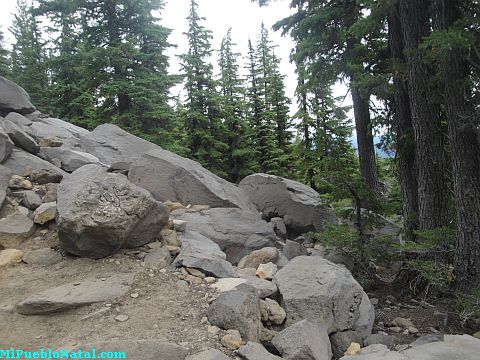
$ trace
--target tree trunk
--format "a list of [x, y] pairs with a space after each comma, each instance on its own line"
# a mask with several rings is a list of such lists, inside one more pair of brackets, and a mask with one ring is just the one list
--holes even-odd
[[418, 225], [418, 204], [417, 181], [415, 163], [415, 145], [412, 124], [412, 119], [409, 99], [408, 86], [405, 78], [398, 68], [401, 65], [405, 64], [403, 34], [398, 11], [398, 2], [392, 3], [388, 20], [389, 36], [389, 44], [392, 58], [395, 63], [395, 68], [393, 74], [393, 79], [395, 90], [395, 111], [394, 120], [396, 133], [397, 153], [397, 157], [399, 169], [399, 181], [401, 189], [403, 202], [404, 231], [407, 240], [414, 240], [414, 230], [416, 230]]
[[429, 1], [407, 0], [400, 0], [399, 5], [400, 15], [408, 64], [409, 94], [416, 151], [418, 192], [419, 212], [419, 229], [426, 230], [446, 226], [448, 222], [448, 195], [445, 177], [446, 169], [439, 113], [439, 106], [432, 101], [434, 89], [430, 86], [433, 75], [428, 65], [426, 65], [418, 47], [424, 38], [429, 32]]
[[[480, 285], [480, 145], [478, 135], [478, 129], [479, 121], [473, 103], [469, 99], [471, 95], [469, 80], [469, 65], [467, 61], [467, 55], [464, 49], [454, 47], [442, 50], [439, 64], [444, 87], [444, 101], [447, 117], [449, 137], [452, 149], [454, 186], [456, 210], [457, 234], [457, 244], [455, 262], [456, 285], [458, 289], [468, 292]], [[434, 0], [434, 29], [439, 30], [446, 30], [460, 17], [457, 0]]]
[[[369, 102], [369, 96], [366, 96], [353, 86], [351, 86], [351, 91], [353, 103], [355, 123], [360, 167], [360, 171], [367, 184], [376, 195], [381, 195], [381, 185], [378, 176], [378, 170], [376, 165], [376, 161], [373, 137], [372, 135]], [[351, 79], [351, 83], [353, 84], [355, 80]]]

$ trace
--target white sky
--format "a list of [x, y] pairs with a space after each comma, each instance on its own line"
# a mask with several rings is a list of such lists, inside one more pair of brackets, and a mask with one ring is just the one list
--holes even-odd
[[[263, 21], [267, 29], [270, 29], [275, 22], [291, 14], [293, 10], [289, 9], [290, 0], [275, 0], [267, 7], [260, 7], [249, 0], [197, 0], [199, 7], [199, 15], [207, 19], [202, 23], [206, 28], [212, 31], [213, 38], [212, 45], [213, 49], [219, 49], [221, 40], [229, 28], [232, 28], [232, 37], [237, 46], [236, 51], [246, 57], [248, 49], [247, 45], [249, 37], [255, 43], [260, 32], [260, 26]], [[169, 50], [171, 73], [179, 72], [179, 67], [177, 55], [187, 52], [188, 44], [184, 33], [188, 28], [189, 0], [166, 0], [166, 5], [161, 15], [162, 19], [161, 24], [173, 31], [168, 41], [178, 46]], [[283, 38], [279, 32], [270, 31], [270, 38], [277, 47], [275, 52], [282, 60], [280, 71], [285, 76], [286, 94], [292, 101], [291, 113], [295, 112], [296, 99], [294, 95], [296, 84], [295, 66], [289, 62], [289, 56], [293, 46], [292, 40], [288, 36]], [[16, 0], [0, 0], [2, 9], [0, 13], [0, 26], [8, 42], [12, 40], [8, 30], [12, 20], [16, 5]], [[336, 86], [336, 95], [345, 95], [345, 86]], [[173, 89], [175, 96], [179, 89]], [[211, 61], [216, 64], [216, 56]]]

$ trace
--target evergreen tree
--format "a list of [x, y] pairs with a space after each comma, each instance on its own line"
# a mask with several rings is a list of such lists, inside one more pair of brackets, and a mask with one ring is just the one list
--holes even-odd
[[4, 41], [4, 35], [2, 31], [0, 29], [0, 76], [6, 77], [10, 77], [10, 66], [9, 51], [6, 49]]
[[228, 171], [228, 180], [237, 183], [244, 177], [252, 173], [253, 159], [253, 151], [248, 145], [247, 137], [248, 131], [248, 125], [246, 122], [246, 117], [244, 81], [239, 77], [239, 66], [237, 60], [239, 54], [234, 52], [230, 29], [222, 40], [219, 57], [220, 76], [219, 83], [221, 91], [221, 108], [223, 121], [227, 131], [226, 137], [226, 141], [229, 147], [228, 152], [228, 158], [226, 162], [226, 167]]
[[224, 161], [224, 153], [228, 150], [228, 146], [225, 142], [225, 127], [221, 120], [221, 114], [220, 97], [216, 88], [217, 84], [213, 77], [213, 65], [208, 62], [212, 53], [210, 41], [212, 37], [211, 32], [201, 24], [202, 19], [198, 14], [198, 5], [195, 0], [191, 0], [190, 7], [190, 13], [188, 17], [189, 29], [186, 34], [189, 44], [189, 53], [180, 56], [182, 63], [182, 70], [185, 77], [186, 103], [185, 124], [188, 140], [189, 156], [220, 176], [226, 177], [227, 173]]

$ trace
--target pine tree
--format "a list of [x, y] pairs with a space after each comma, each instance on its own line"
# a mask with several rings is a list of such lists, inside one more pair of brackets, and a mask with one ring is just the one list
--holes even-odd
[[234, 52], [231, 36], [231, 29], [229, 29], [221, 44], [219, 57], [220, 77], [219, 81], [221, 96], [221, 108], [223, 121], [227, 131], [226, 137], [226, 141], [229, 147], [226, 165], [228, 172], [228, 179], [235, 183], [239, 181], [244, 177], [252, 173], [253, 159], [253, 151], [248, 145], [247, 137], [248, 131], [248, 125], [246, 122], [246, 117], [244, 81], [239, 77], [239, 66], [237, 61], [239, 54]]
[[213, 77], [213, 66], [208, 61], [212, 54], [210, 41], [212, 37], [211, 32], [201, 24], [202, 19], [198, 14], [198, 5], [195, 0], [191, 0], [190, 7], [190, 13], [188, 17], [189, 29], [186, 34], [189, 44], [189, 50], [187, 54], [181, 55], [182, 69], [185, 79], [186, 100], [185, 127], [188, 139], [189, 156], [220, 176], [226, 177], [227, 173], [224, 161], [224, 153], [228, 150], [228, 146], [225, 142], [225, 127], [221, 120], [220, 97], [216, 88], [217, 84]]
[[0, 29], [0, 76], [6, 77], [10, 77], [10, 66], [9, 51], [6, 49], [4, 41], [4, 35], [2, 31]]
[[25, 0], [17, 0], [17, 13], [15, 14], [12, 26], [10, 30], [15, 39], [11, 55], [12, 79], [26, 90], [30, 97], [33, 104], [41, 110], [45, 110], [49, 107], [48, 92], [48, 80], [45, 59], [46, 55], [43, 49], [43, 45], [38, 24], [31, 7], [28, 7]]

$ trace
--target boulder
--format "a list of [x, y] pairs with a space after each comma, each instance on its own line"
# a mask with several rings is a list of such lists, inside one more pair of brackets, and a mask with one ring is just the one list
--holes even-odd
[[298, 256], [307, 256], [308, 254], [307, 249], [301, 244], [295, 241], [287, 240], [283, 249], [283, 255], [289, 260], [290, 260]]
[[196, 211], [193, 207], [192, 209], [178, 209], [171, 213], [172, 218], [188, 221], [188, 229], [199, 233], [217, 243], [225, 253], [229, 262], [236, 264], [244, 256], [255, 250], [274, 245], [276, 237], [273, 231], [258, 213], [254, 213], [236, 208], [216, 208]]
[[88, 152], [100, 159], [101, 162], [109, 166], [123, 164], [120, 168], [128, 170], [130, 164], [147, 151], [154, 149], [160, 149], [160, 147], [145, 140], [128, 133], [117, 126], [112, 124], [102, 124], [89, 133], [83, 136], [81, 140], [82, 147]]
[[266, 298], [265, 300], [261, 300], [261, 305], [263, 301], [267, 314], [265, 315], [267, 315], [265, 320], [268, 321], [273, 324], [278, 325], [282, 325], [286, 318], [286, 313], [282, 307], [274, 300], [272, 299]]
[[24, 315], [29, 315], [44, 314], [64, 311], [95, 303], [101, 302], [114, 299], [124, 295], [128, 292], [133, 281], [133, 274], [120, 276], [111, 276], [105, 279], [97, 280], [87, 280], [68, 284], [56, 287], [31, 295], [27, 298], [16, 305], [17, 312]]
[[216, 349], [207, 349], [203, 350], [198, 353], [189, 356], [184, 360], [230, 360], [230, 358], [226, 355], [220, 351]]
[[248, 360], [281, 360], [282, 358], [278, 356], [274, 355], [270, 353], [260, 344], [253, 342], [249, 342], [238, 350], [238, 354], [241, 359]]
[[42, 200], [40, 196], [34, 191], [28, 190], [30, 191], [27, 191], [23, 192], [22, 201], [23, 205], [27, 208], [31, 210], [35, 210], [37, 208], [42, 204]]
[[330, 339], [334, 358], [339, 358], [343, 356], [352, 343], [356, 343], [363, 344], [363, 335], [356, 331], [349, 330], [335, 333], [330, 335]]
[[0, 268], [21, 262], [23, 257], [23, 251], [15, 249], [6, 249], [1, 251], [0, 252]]
[[[31, 182], [23, 177], [18, 175], [13, 175], [10, 179], [8, 183], [8, 187], [15, 190], [29, 190], [33, 188], [33, 186]], [[23, 191], [22, 193], [22, 198], [23, 196]]]
[[5, 77], [0, 76], [0, 114], [5, 114], [14, 111], [22, 114], [26, 114], [31, 113], [35, 111], [35, 107], [31, 103], [28, 95], [25, 90], [13, 82], [4, 78]]
[[[14, 145], [6, 131], [4, 130], [2, 126], [0, 126], [0, 163], [3, 163], [10, 155], [13, 149]], [[0, 117], [0, 122], [1, 124], [2, 120]]]
[[241, 269], [244, 268], [253, 268], [257, 269], [261, 264], [276, 263], [279, 257], [279, 251], [274, 247], [266, 247], [261, 249], [253, 251], [248, 255], [241, 259], [237, 267]]
[[257, 293], [260, 299], [263, 299], [272, 296], [277, 293], [278, 290], [276, 286], [273, 282], [252, 276], [240, 276], [246, 281], [240, 285], [236, 286], [239, 290], [248, 287], [253, 288]]
[[29, 135], [33, 137], [39, 143], [50, 146], [54, 144], [58, 146], [59, 142], [61, 141], [63, 147], [82, 150], [81, 141], [82, 137], [88, 135], [89, 131], [75, 125], [59, 119], [46, 117], [48, 118], [35, 118], [32, 125], [25, 129]]
[[160, 269], [168, 267], [172, 263], [172, 259], [170, 253], [170, 252], [166, 246], [164, 246], [154, 250], [146, 255], [144, 260], [147, 267], [156, 269]]
[[2, 164], [11, 170], [15, 174], [23, 176], [29, 175], [34, 171], [49, 170], [52, 174], [56, 174], [59, 176], [66, 177], [68, 174], [59, 168], [44, 160], [20, 149], [15, 147], [12, 152], [8, 159]]
[[21, 128], [26, 126], [30, 126], [32, 125], [32, 121], [24, 116], [18, 113], [14, 112], [10, 112], [5, 118], [5, 119], [10, 121]]
[[338, 223], [338, 220], [331, 208], [322, 205], [319, 194], [309, 187], [300, 183], [273, 175], [261, 174], [256, 174], [245, 177], [239, 184], [240, 189], [244, 190], [248, 197], [256, 206], [258, 211], [262, 212], [265, 218], [283, 217], [290, 238], [309, 231], [321, 231], [323, 222], [332, 223]]
[[62, 174], [52, 169], [42, 169], [38, 170], [33, 170], [30, 176], [31, 180], [41, 185], [53, 183], [60, 183], [63, 178]]
[[10, 169], [2, 165], [0, 165], [0, 210], [3, 206], [3, 204], [5, 200], [6, 196], [7, 189], [9, 184], [9, 180], [10, 180], [13, 174]]
[[381, 333], [377, 333], [369, 336], [363, 341], [363, 343], [365, 347], [376, 344], [381, 344], [386, 346], [390, 349], [392, 349], [395, 345], [395, 337], [394, 337], [390, 335]]
[[[94, 348], [97, 350], [97, 356], [102, 352], [108, 352], [109, 354], [113, 354], [121, 352], [125, 354], [124, 358], [128, 358], [128, 360], [184, 360], [188, 354], [188, 350], [176, 344], [154, 340], [115, 340], [86, 344], [76, 347], [76, 349], [87, 350]], [[120, 356], [116, 358], [121, 358]]]
[[44, 203], [39, 206], [34, 212], [34, 223], [39, 224], [46, 224], [47, 222], [55, 220], [57, 207], [57, 203], [55, 202], [52, 202], [48, 203]]
[[22, 242], [32, 235], [35, 229], [34, 222], [26, 215], [22, 213], [17, 212], [4, 218], [0, 219], [0, 245], [6, 248], [15, 248], [19, 246]]
[[34, 250], [26, 252], [23, 257], [23, 261], [28, 264], [34, 265], [49, 266], [54, 265], [63, 260], [62, 255], [58, 252], [50, 248], [41, 248], [43, 249]]
[[270, 220], [270, 223], [274, 231], [278, 237], [282, 239], [286, 239], [288, 235], [285, 223], [283, 219], [279, 217], [275, 217]]
[[216, 277], [225, 278], [230, 278], [235, 276], [234, 270], [231, 264], [226, 259], [225, 253], [223, 253], [218, 245], [206, 237], [193, 231], [190, 230], [185, 233], [180, 235], [180, 239], [182, 243], [182, 250], [175, 260], [173, 265], [180, 268], [181, 266], [198, 269], [208, 275], [212, 275]]
[[147, 152], [132, 164], [129, 173], [129, 179], [134, 183], [150, 191], [157, 200], [164, 201], [177, 201], [183, 204], [208, 205], [214, 208], [238, 208], [256, 213], [255, 207], [246, 198], [245, 194], [237, 186], [222, 179], [204, 168], [198, 163], [192, 160], [181, 157], [171, 152], [160, 149], [156, 149]]
[[161, 230], [168, 223], [168, 213], [164, 205], [157, 201], [145, 190], [130, 183], [126, 177], [120, 174], [107, 173], [106, 169], [96, 165], [87, 165], [75, 171], [69, 178], [63, 180], [58, 188], [57, 199], [57, 221], [60, 246], [69, 253], [79, 256], [84, 256], [97, 259], [114, 254], [117, 250], [123, 247], [137, 247], [153, 241]]
[[226, 330], [233, 329], [240, 331], [242, 338], [246, 341], [252, 341], [257, 342], [259, 339], [260, 330], [262, 326], [260, 316], [260, 309], [259, 300], [254, 294], [250, 292], [235, 290], [221, 293], [217, 299], [210, 304], [207, 315], [210, 324], [214, 325]]
[[231, 351], [238, 350], [243, 343], [241, 335], [239, 331], [237, 330], [227, 330], [227, 334], [221, 338], [221, 344], [226, 348]]
[[300, 359], [307, 360], [329, 360], [332, 358], [332, 354], [330, 342], [326, 329], [320, 325], [311, 323], [305, 319], [280, 332], [272, 339], [272, 343], [281, 354], [283, 359], [292, 360], [296, 360]]
[[46, 184], [45, 187], [46, 191], [44, 197], [43, 195], [42, 201], [45, 203], [56, 202], [57, 200], [57, 190], [58, 184], [52, 183], [48, 184]]
[[260, 264], [256, 272], [256, 276], [262, 279], [271, 280], [276, 273], [278, 269], [277, 265], [273, 263], [270, 262], [266, 264]]
[[44, 159], [52, 163], [58, 160], [60, 161], [61, 167], [64, 170], [68, 172], [72, 172], [85, 165], [90, 164], [98, 164], [100, 159], [88, 153], [70, 149], [62, 147], [41, 147], [40, 150], [39, 156]]
[[5, 118], [2, 122], [3, 128], [15, 145], [29, 152], [33, 154], [37, 154], [40, 148], [37, 142], [20, 127]]
[[343, 267], [330, 262], [320, 257], [309, 257], [301, 256], [293, 259], [275, 275], [274, 280], [282, 298], [282, 305], [287, 313], [287, 326], [307, 318], [310, 322], [326, 326], [329, 334], [335, 332], [354, 329], [355, 325], [360, 317], [359, 307], [363, 296], [363, 289], [355, 280], [347, 269]]
[[371, 335], [374, 324], [375, 318], [375, 310], [367, 294], [363, 292], [361, 303], [358, 310], [360, 315], [355, 325], [355, 330], [359, 332], [363, 336], [361, 337], [365, 338], [370, 335]]

